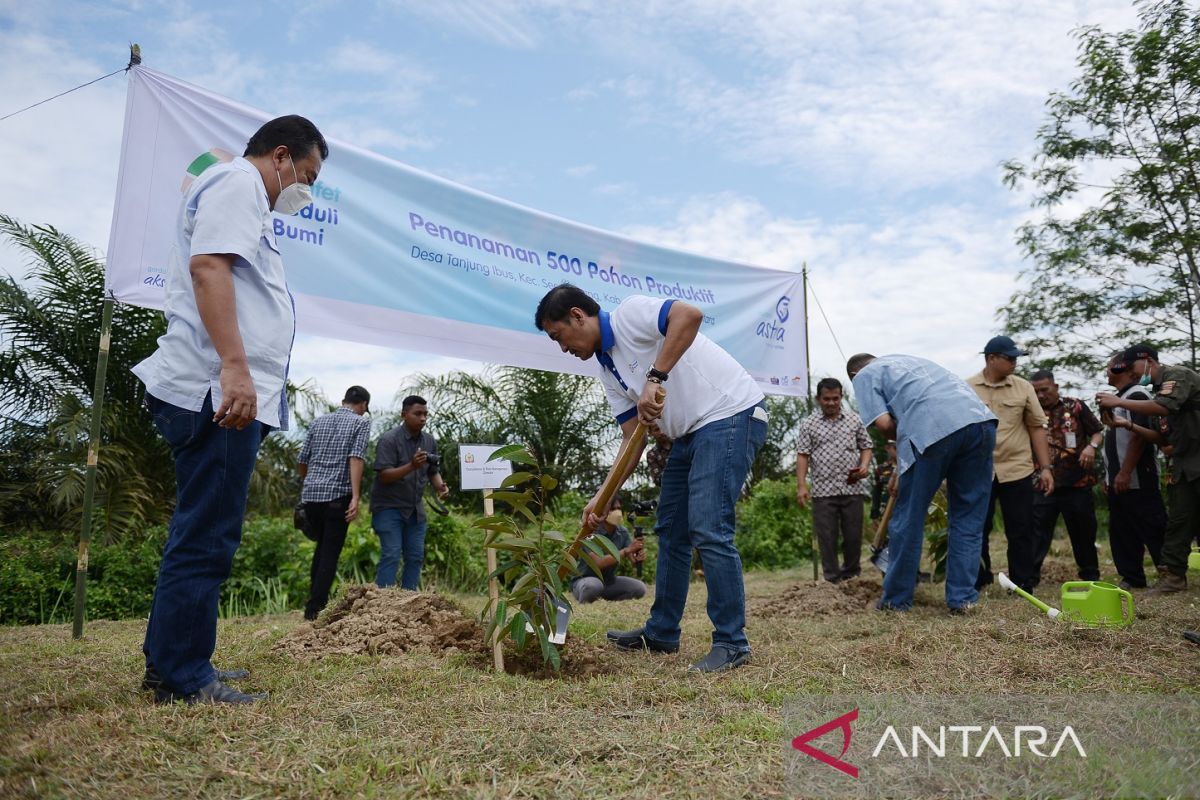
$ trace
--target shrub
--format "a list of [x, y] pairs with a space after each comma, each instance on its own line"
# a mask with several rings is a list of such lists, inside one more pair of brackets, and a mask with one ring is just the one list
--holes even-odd
[[813, 556], [811, 514], [809, 509], [800, 509], [795, 499], [795, 479], [763, 480], [755, 485], [749, 498], [738, 502], [736, 542], [746, 569], [772, 569], [791, 568], [810, 562]]

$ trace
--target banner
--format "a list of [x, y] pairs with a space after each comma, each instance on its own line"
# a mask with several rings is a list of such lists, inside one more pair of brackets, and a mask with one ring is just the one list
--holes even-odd
[[[732, 354], [769, 393], [807, 396], [804, 293], [800, 274], [718, 260], [643, 243], [529, 209], [438, 178], [348, 144], [329, 139], [330, 155], [313, 190], [314, 202], [294, 217], [275, 216], [274, 227], [296, 303], [298, 330], [310, 334], [508, 365], [595, 376], [597, 366], [562, 353], [532, 322], [537, 303], [548, 289], [566, 280], [577, 284], [609, 311], [632, 293], [685, 300], [705, 312], [702, 331]], [[208, 166], [242, 153], [247, 140], [271, 115], [138, 65], [130, 70], [122, 150], [105, 285], [118, 301], [162, 309], [165, 277], [182, 191]]]

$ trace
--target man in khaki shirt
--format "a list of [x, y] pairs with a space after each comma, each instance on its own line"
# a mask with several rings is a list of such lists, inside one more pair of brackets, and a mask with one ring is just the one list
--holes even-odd
[[1034, 548], [1033, 502], [1035, 488], [1048, 496], [1053, 490], [1053, 476], [1046, 430], [1047, 420], [1031, 384], [1014, 373], [1018, 357], [1028, 355], [1007, 336], [996, 336], [984, 348], [985, 368], [966, 380], [999, 421], [993, 458], [994, 476], [982, 540], [981, 564], [976, 585], [978, 589], [993, 582], [989, 545], [996, 503], [1000, 504], [1008, 545], [1007, 552], [1010, 577], [1021, 588], [1031, 592], [1037, 582]]

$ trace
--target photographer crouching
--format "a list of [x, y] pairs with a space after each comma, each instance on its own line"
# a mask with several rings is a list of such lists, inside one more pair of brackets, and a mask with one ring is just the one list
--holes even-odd
[[[577, 602], [585, 604], [601, 599], [612, 601], [638, 599], [645, 595], [647, 587], [642, 581], [631, 577], [617, 575], [618, 561], [612, 555], [598, 556], [586, 554], [579, 560], [579, 569], [571, 584], [571, 591]], [[601, 523], [596, 532], [608, 537], [620, 553], [622, 560], [627, 559], [638, 566], [639, 570], [646, 557], [643, 540], [639, 538], [632, 538], [627, 528], [623, 526], [624, 519], [619, 498], [614, 500], [613, 508]]]

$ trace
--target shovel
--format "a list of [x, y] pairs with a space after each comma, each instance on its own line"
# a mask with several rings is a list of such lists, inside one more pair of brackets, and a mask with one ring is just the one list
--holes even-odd
[[872, 554], [868, 560], [885, 575], [889, 565], [889, 557], [887, 548], [885, 544], [887, 527], [896, 501], [896, 495], [890, 495], [878, 525], [872, 545]]

